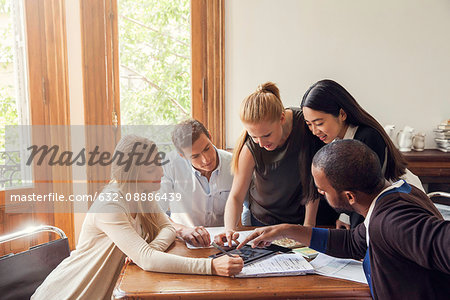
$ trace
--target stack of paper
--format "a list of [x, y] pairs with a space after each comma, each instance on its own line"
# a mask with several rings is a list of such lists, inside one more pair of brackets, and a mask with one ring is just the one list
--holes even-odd
[[314, 272], [314, 270], [310, 263], [308, 263], [302, 255], [295, 253], [287, 253], [275, 255], [267, 259], [250, 264], [245, 266], [239, 274], [234, 277], [261, 277], [284, 276], [290, 276], [303, 275]]
[[444, 152], [450, 152], [450, 119], [448, 120], [443, 122], [436, 127], [438, 128], [434, 130], [435, 134], [435, 141], [437, 145], [437, 149], [438, 149]]
[[311, 261], [311, 265], [314, 267], [316, 275], [317, 274], [337, 278], [339, 278], [354, 281], [367, 284], [367, 281], [363, 271], [362, 262], [351, 259], [343, 259], [332, 257], [322, 253], [320, 253], [315, 259]]

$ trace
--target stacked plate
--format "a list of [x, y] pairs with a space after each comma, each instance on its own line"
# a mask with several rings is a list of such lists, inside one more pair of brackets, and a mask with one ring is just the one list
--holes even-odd
[[444, 152], [450, 152], [450, 120], [448, 120], [436, 126], [438, 128], [434, 130], [435, 135], [435, 139], [437, 146], [438, 149]]

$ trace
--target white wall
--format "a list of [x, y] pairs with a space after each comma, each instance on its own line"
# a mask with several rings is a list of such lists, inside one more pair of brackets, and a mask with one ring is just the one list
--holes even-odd
[[433, 127], [450, 117], [450, 0], [377, 0], [226, 0], [225, 5], [225, 51], [226, 135], [228, 147], [233, 147], [242, 129], [242, 125], [239, 119], [239, 106], [244, 97], [254, 91], [258, 84], [269, 80], [278, 83], [285, 106], [299, 106], [302, 95], [310, 85], [321, 79], [331, 78], [345, 86], [358, 102], [382, 124], [395, 124], [397, 130], [409, 125], [427, 134], [426, 148], [434, 148]]

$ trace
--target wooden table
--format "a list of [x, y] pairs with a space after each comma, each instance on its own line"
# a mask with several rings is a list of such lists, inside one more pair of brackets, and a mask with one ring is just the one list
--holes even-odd
[[[147, 272], [132, 264], [124, 266], [116, 284], [114, 295], [114, 299], [216, 299], [284, 299], [288, 298], [305, 299], [317, 298], [324, 299], [371, 299], [369, 287], [365, 284], [315, 275], [260, 278], [232, 278], [202, 275], [189, 275]], [[193, 257], [206, 257], [218, 251], [214, 249], [203, 249], [189, 250], [182, 241], [177, 240], [169, 249], [169, 253]]]

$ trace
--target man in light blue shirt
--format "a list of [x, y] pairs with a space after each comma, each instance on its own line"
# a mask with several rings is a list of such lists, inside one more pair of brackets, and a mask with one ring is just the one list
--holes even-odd
[[159, 201], [162, 209], [167, 212], [177, 232], [177, 235], [194, 246], [208, 246], [210, 242], [209, 234], [204, 227], [224, 226], [224, 209], [231, 187], [233, 179], [230, 167], [232, 153], [216, 148], [212, 143], [209, 131], [197, 120], [189, 119], [175, 126], [172, 136], [172, 140], [176, 150], [169, 153], [167, 157], [170, 163], [163, 165], [164, 175], [162, 179], [160, 193], [166, 201]]

